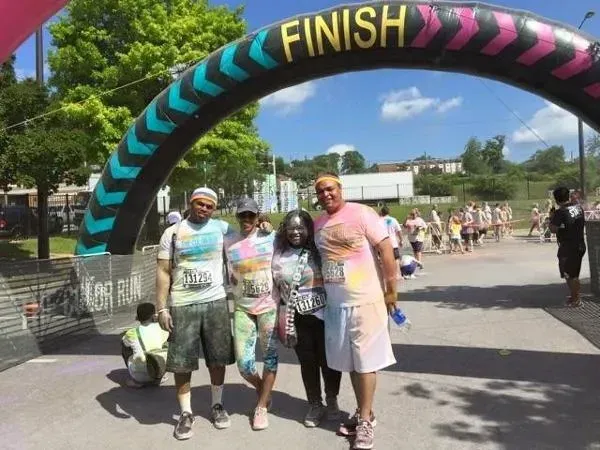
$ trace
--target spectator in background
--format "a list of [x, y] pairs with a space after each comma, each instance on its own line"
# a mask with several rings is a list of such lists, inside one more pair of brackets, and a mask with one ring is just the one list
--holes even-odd
[[511, 237], [513, 233], [513, 221], [512, 223], [513, 217], [513, 212], [508, 202], [505, 202], [503, 206], [503, 207], [506, 212], [507, 218], [506, 225], [505, 225], [507, 233], [508, 233]]
[[382, 218], [384, 225], [385, 226], [392, 244], [394, 255], [395, 260], [399, 262], [400, 256], [400, 249], [402, 246], [402, 234], [401, 227], [397, 219], [389, 215], [390, 213], [388, 206], [383, 206], [380, 211], [380, 215]]
[[565, 187], [560, 187], [552, 191], [559, 209], [551, 212], [550, 229], [556, 234], [559, 247], [557, 255], [561, 277], [565, 279], [570, 291], [570, 295], [567, 305], [576, 307], [581, 305], [580, 294], [580, 283], [579, 278], [582, 260], [586, 250], [584, 238], [585, 220], [583, 208], [569, 196], [569, 190]]
[[539, 234], [540, 232], [540, 227], [541, 217], [539, 209], [539, 205], [535, 202], [531, 211], [531, 227], [529, 231], [528, 236], [531, 237], [534, 230], [536, 230]]
[[492, 212], [492, 222], [494, 229], [494, 236], [497, 242], [501, 240], [503, 229], [503, 224], [502, 213], [499, 202], [498, 204], [497, 202]]
[[408, 229], [408, 238], [412, 248], [414, 256], [421, 264], [422, 262], [422, 254], [427, 226], [426, 222], [420, 217], [418, 209], [414, 208], [410, 213], [403, 226]]
[[180, 222], [181, 222], [182, 218], [181, 214], [177, 211], [172, 211], [168, 213], [167, 218], [167, 222], [168, 226], [174, 225]]

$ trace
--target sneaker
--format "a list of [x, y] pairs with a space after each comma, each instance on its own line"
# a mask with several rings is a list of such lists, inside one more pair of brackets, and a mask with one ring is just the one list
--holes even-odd
[[333, 398], [327, 398], [326, 401], [326, 415], [328, 420], [337, 420], [341, 417], [341, 412], [339, 408], [337, 398], [335, 397], [331, 397]]
[[[342, 436], [351, 436], [356, 435], [359, 421], [360, 417], [358, 411], [346, 422], [341, 424], [338, 430], [338, 434]], [[373, 428], [376, 426], [377, 422], [375, 416], [373, 412], [371, 412], [370, 423]]]
[[216, 429], [224, 429], [229, 428], [231, 424], [229, 416], [227, 412], [221, 404], [216, 404], [212, 407], [211, 414], [211, 420], [213, 424]]
[[181, 414], [178, 421], [174, 431], [174, 437], [179, 440], [187, 440], [193, 436], [193, 432], [192, 427], [195, 420], [194, 416], [190, 413], [186, 411]]
[[369, 450], [373, 448], [374, 433], [373, 426], [369, 421], [365, 420], [360, 420], [357, 426], [356, 431], [356, 436], [354, 444], [353, 449], [358, 450]]
[[315, 402], [310, 404], [308, 411], [306, 414], [303, 422], [306, 427], [311, 428], [318, 427], [322, 419], [325, 414], [325, 408], [321, 402]]
[[268, 419], [268, 413], [267, 408], [261, 407], [256, 407], [253, 418], [252, 423], [252, 429], [256, 431], [263, 430], [269, 427]]

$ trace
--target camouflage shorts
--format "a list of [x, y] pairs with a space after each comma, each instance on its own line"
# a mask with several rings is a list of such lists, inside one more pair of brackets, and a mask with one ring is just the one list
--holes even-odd
[[223, 366], [235, 363], [231, 324], [227, 300], [223, 298], [212, 302], [171, 307], [170, 311], [173, 322], [173, 330], [169, 338], [169, 344], [167, 360], [167, 371], [177, 373], [184, 373], [198, 370], [199, 366], [198, 360], [201, 356], [200, 351], [201, 347], [207, 367]]

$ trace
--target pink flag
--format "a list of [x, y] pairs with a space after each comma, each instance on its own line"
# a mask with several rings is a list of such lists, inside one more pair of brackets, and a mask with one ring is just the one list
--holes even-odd
[[68, 3], [68, 0], [0, 0], [0, 63], [8, 59], [13, 52], [41, 25], [50, 18]]

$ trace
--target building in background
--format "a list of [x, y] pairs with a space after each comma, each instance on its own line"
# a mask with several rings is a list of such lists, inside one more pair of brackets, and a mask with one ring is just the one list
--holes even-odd
[[450, 174], [463, 173], [462, 159], [427, 159], [425, 160], [402, 161], [394, 162], [388, 162], [378, 163], [374, 165], [374, 168], [377, 173], [384, 173], [400, 171], [409, 171], [416, 175], [417, 175], [425, 169], [434, 170], [436, 169], [445, 174]]
[[298, 209], [299, 205], [298, 200], [298, 186], [296, 182], [290, 179], [279, 181], [279, 192], [280, 208], [280, 212], [285, 213], [293, 210]]
[[273, 174], [266, 174], [262, 181], [254, 181], [254, 186], [253, 198], [257, 203], [261, 213], [278, 213], [277, 188], [276, 176]]

